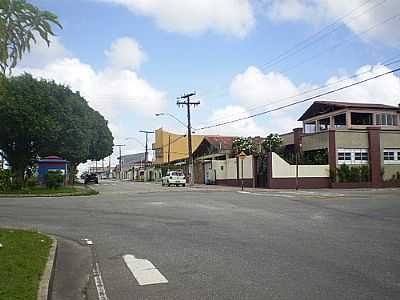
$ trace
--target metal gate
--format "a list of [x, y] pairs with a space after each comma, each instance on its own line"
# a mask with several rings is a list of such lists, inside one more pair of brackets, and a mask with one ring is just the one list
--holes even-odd
[[256, 176], [256, 187], [262, 188], [266, 188], [267, 186], [267, 182], [268, 178], [267, 173], [268, 175], [268, 160], [267, 156], [263, 156], [261, 155], [257, 157], [256, 158], [255, 162]]

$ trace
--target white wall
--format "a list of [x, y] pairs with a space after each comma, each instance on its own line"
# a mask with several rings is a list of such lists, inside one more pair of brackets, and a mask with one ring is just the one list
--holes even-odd
[[[232, 158], [225, 160], [212, 160], [212, 167], [215, 171], [217, 180], [232, 179], [237, 179], [237, 158]], [[248, 179], [253, 179], [253, 156], [247, 156], [243, 163], [243, 178]], [[241, 162], [239, 159], [239, 178], [241, 178]]]
[[[296, 166], [289, 164], [278, 155], [276, 153], [272, 153], [272, 178], [296, 178]], [[329, 165], [299, 165], [298, 169], [299, 171], [299, 177], [329, 177]]]

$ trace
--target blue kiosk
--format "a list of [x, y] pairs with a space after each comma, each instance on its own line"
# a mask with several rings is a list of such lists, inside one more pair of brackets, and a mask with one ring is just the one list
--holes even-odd
[[39, 184], [41, 185], [45, 185], [46, 183], [46, 174], [53, 172], [60, 172], [64, 175], [65, 181], [64, 179], [64, 184], [66, 184], [68, 173], [68, 161], [65, 160], [57, 156], [48, 156], [37, 161], [38, 167], [38, 176]]

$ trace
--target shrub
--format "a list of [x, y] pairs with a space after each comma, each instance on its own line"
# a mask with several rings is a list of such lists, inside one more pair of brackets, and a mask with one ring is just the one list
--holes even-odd
[[337, 169], [337, 174], [339, 182], [368, 182], [370, 179], [370, 169], [368, 165], [358, 166], [353, 166], [349, 167], [348, 165], [344, 164]]
[[361, 177], [361, 181], [366, 182], [370, 181], [370, 169], [368, 165], [364, 165], [360, 167], [361, 175], [360, 173]]
[[38, 183], [37, 177], [36, 176], [33, 176], [29, 177], [26, 181], [26, 186], [30, 188], [35, 187]]
[[0, 170], [0, 192], [6, 192], [10, 190], [11, 190], [12, 185], [11, 182], [11, 174], [9, 170]]
[[59, 171], [55, 172], [47, 173], [45, 177], [46, 181], [46, 187], [50, 189], [56, 189], [62, 186], [64, 181], [64, 177], [61, 171]]
[[350, 177], [350, 169], [348, 165], [344, 164], [343, 164], [337, 169], [337, 173], [339, 182], [348, 182]]

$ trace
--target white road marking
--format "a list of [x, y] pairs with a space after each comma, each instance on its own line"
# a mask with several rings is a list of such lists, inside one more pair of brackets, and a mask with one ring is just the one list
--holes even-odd
[[84, 241], [87, 245], [93, 245], [94, 244], [93, 241], [89, 240], [91, 239], [84, 238], [80, 240]]
[[245, 194], [249, 194], [259, 196], [265, 196], [282, 197], [291, 198], [295, 197], [293, 195], [289, 195], [281, 193], [257, 193], [242, 191], [238, 191], [238, 193]]
[[164, 283], [168, 283], [168, 281], [158, 270], [149, 260], [143, 259], [138, 259], [134, 256], [129, 254], [123, 256], [124, 261], [131, 272], [136, 279], [139, 285], [143, 286], [144, 285], [148, 285]]
[[94, 280], [98, 295], [99, 300], [108, 300], [107, 294], [106, 293], [104, 284], [99, 266], [98, 262], [97, 264], [96, 262], [93, 268], [93, 272]]

